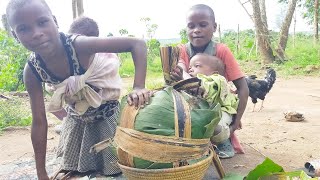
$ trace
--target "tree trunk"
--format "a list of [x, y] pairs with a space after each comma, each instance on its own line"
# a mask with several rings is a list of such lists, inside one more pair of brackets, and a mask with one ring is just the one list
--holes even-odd
[[8, 23], [6, 14], [3, 14], [1, 19], [3, 26], [5, 30], [6, 32], [7, 30], [8, 35], [12, 37], [12, 35], [10, 27]]
[[218, 29], [219, 39], [219, 43], [223, 42], [222, 41], [221, 37], [221, 33], [220, 24], [218, 24]]
[[76, 0], [72, 0], [72, 6], [73, 18], [74, 20], [77, 16], [77, 9]]
[[296, 15], [296, 11], [294, 14], [294, 21], [293, 34], [293, 48], [295, 48], [295, 47], [296, 41], [295, 43], [296, 37], [296, 20], [297, 22]]
[[270, 43], [268, 30], [265, 28], [261, 17], [260, 6], [259, 0], [252, 0], [253, 14], [253, 18], [257, 34], [257, 44], [259, 48], [259, 51], [261, 55], [262, 59], [261, 61], [262, 65], [268, 64], [273, 62], [275, 58], [271, 47], [271, 43]]
[[83, 0], [72, 0], [72, 5], [73, 19], [74, 19], [80, 16], [84, 13], [83, 2]]
[[240, 48], [240, 25], [238, 24], [237, 34], [236, 47], [236, 53], [239, 54]]
[[259, 3], [261, 14], [261, 19], [265, 29], [264, 30], [264, 31], [268, 31], [268, 26], [266, 12], [265, 0], [260, 0]]
[[319, 33], [318, 35], [319, 28], [318, 30], [319, 16], [319, 0], [315, 0], [314, 11], [314, 44], [317, 44], [319, 39]]
[[285, 54], [284, 54], [286, 47], [288, 39], [289, 30], [290, 26], [294, 13], [297, 1], [298, 0], [290, 0], [288, 6], [288, 10], [287, 12], [280, 31], [280, 37], [276, 51], [280, 59], [285, 59]]
[[82, 15], [83, 15], [84, 11], [83, 4], [83, 0], [77, 0], [77, 11], [78, 15], [77, 13], [78, 17]]

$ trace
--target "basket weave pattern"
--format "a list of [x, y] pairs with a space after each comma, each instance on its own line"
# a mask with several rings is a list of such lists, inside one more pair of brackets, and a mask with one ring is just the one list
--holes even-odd
[[[191, 127], [190, 110], [185, 101], [180, 94], [173, 90], [175, 114], [175, 129], [176, 145], [171, 145], [170, 141], [174, 140], [167, 136], [151, 135], [133, 130], [134, 121], [138, 110], [133, 108], [132, 106], [125, 106], [122, 113], [120, 121], [120, 127], [118, 127], [115, 137], [115, 143], [118, 144], [118, 148], [119, 166], [126, 177], [130, 180], [161, 180], [165, 179], [170, 180], [176, 180], [180, 179], [187, 180], [199, 180], [203, 178], [213, 158], [214, 152], [208, 148], [209, 144], [209, 139], [191, 139]], [[173, 168], [157, 169], [144, 169], [134, 168], [133, 163], [133, 156], [157, 162], [173, 162]], [[207, 156], [205, 158], [191, 165], [186, 165], [186, 159], [180, 156], [185, 154], [192, 159]], [[169, 152], [173, 155], [179, 147], [181, 154], [177, 154], [173, 157], [164, 157], [159, 154], [159, 151]], [[159, 148], [158, 155], [145, 152], [152, 149], [158, 146]], [[185, 116], [179, 116], [178, 113], [184, 113]], [[180, 128], [185, 128], [182, 132]], [[181, 121], [186, 122], [182, 125]], [[184, 148], [183, 144], [188, 145]], [[143, 148], [146, 146], [149, 147], [147, 149]], [[130, 143], [134, 145], [129, 146]], [[145, 146], [140, 146], [137, 144], [143, 145]], [[160, 150], [162, 146], [165, 147]], [[185, 166], [178, 166], [182, 164]]]
[[159, 169], [142, 169], [134, 168], [126, 166], [119, 164], [119, 166], [126, 177], [130, 180], [201, 180], [204, 176], [211, 162], [212, 162], [213, 154], [212, 150], [210, 150], [210, 153], [207, 158], [203, 159], [203, 160], [191, 165], [184, 166], [175, 168]]

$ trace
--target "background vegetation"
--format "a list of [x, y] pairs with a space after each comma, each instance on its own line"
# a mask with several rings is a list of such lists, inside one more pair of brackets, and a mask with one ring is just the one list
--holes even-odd
[[27, 126], [31, 124], [32, 120], [30, 108], [25, 108], [26, 106], [26, 102], [21, 99], [17, 98], [13, 98], [9, 100], [0, 100], [0, 132], [5, 128], [11, 126]]
[[[289, 37], [285, 61], [276, 61], [267, 65], [275, 68], [279, 76], [286, 77], [294, 75], [320, 75], [319, 71], [320, 67], [320, 44], [313, 44], [313, 35], [306, 33], [297, 33], [293, 43], [293, 38]], [[30, 53], [24, 48], [13, 38], [8, 36], [4, 30], [0, 30], [0, 94], [5, 94], [11, 91], [25, 91], [22, 80], [22, 74], [24, 66]], [[239, 62], [242, 68], [246, 74], [262, 74], [260, 56], [255, 46], [255, 38], [253, 30], [245, 30], [238, 33], [232, 30], [229, 30], [222, 33], [221, 42], [229, 46], [234, 55]], [[163, 86], [161, 61], [159, 53], [159, 47], [167, 45], [175, 45], [179, 43], [186, 42], [185, 30], [181, 30], [179, 41], [168, 44], [161, 44], [161, 40], [151, 39], [147, 40], [148, 52], [147, 83], [147, 87], [151, 89]], [[31, 121], [31, 116], [30, 111], [26, 110], [18, 99], [4, 100], [0, 98], [0, 130], [6, 127], [16, 125], [30, 125]], [[122, 78], [134, 77], [134, 68], [132, 59], [130, 53], [120, 53], [119, 56], [121, 60], [120, 74]], [[275, 46], [279, 37], [277, 32], [270, 32], [271, 43]]]
[[23, 69], [27, 59], [29, 52], [13, 38], [8, 36], [8, 34], [4, 31], [0, 29], [0, 84], [0, 89], [2, 89], [8, 91], [24, 90], [24, 86], [22, 82], [22, 77]]

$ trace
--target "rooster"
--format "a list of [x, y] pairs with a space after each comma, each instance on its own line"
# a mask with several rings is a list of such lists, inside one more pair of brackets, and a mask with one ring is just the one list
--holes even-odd
[[263, 108], [263, 104], [266, 94], [270, 91], [274, 84], [276, 79], [276, 73], [274, 69], [270, 68], [269, 68], [264, 79], [265, 80], [258, 80], [256, 75], [253, 75], [246, 77], [246, 81], [248, 85], [249, 91], [249, 95], [251, 98], [254, 105], [252, 112], [254, 112], [255, 106], [257, 102], [258, 99], [261, 99], [262, 101], [260, 109], [257, 111], [259, 111]]

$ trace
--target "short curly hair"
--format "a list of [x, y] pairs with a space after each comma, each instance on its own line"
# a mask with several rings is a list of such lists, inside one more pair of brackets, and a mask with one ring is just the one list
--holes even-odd
[[213, 10], [210, 6], [203, 4], [195, 4], [197, 5], [193, 5], [189, 10], [197, 10], [206, 11], [208, 12], [210, 17], [214, 24], [215, 22], [215, 15]]
[[99, 29], [97, 24], [94, 20], [90, 18], [85, 16], [81, 16], [74, 20], [70, 27], [69, 31], [68, 32], [72, 34], [79, 34], [87, 36], [94, 36], [98, 37], [99, 35]]

